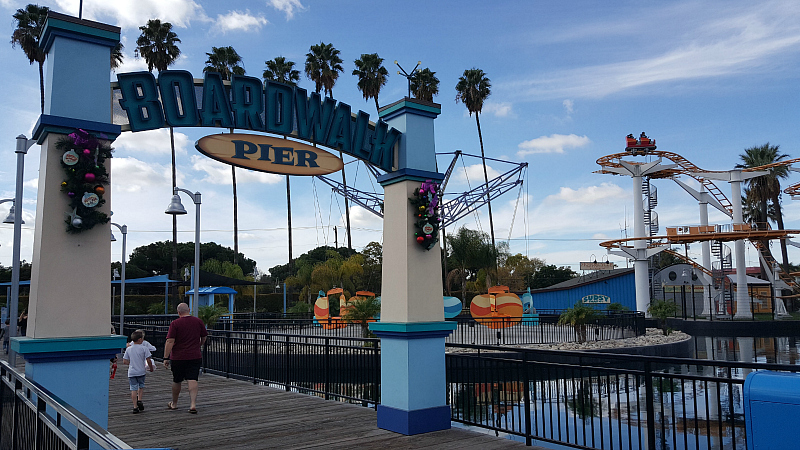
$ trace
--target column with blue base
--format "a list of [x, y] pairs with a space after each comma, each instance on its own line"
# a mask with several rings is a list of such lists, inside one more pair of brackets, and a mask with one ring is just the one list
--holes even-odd
[[[119, 41], [120, 28], [50, 12], [42, 33], [42, 47], [46, 54], [46, 97], [45, 110], [34, 128], [34, 137], [41, 146], [39, 178], [27, 336], [12, 339], [11, 348], [26, 359], [25, 372], [27, 376], [102, 426], [108, 426], [109, 359], [125, 347], [126, 337], [111, 335], [110, 294], [110, 227], [101, 225], [78, 234], [67, 234], [65, 227], [65, 216], [69, 211], [68, 198], [59, 190], [64, 174], [61, 164], [62, 152], [56, 148], [57, 141], [78, 128], [112, 141], [120, 132], [120, 127], [111, 124], [111, 94], [109, 84], [109, 65], [111, 50]], [[108, 214], [111, 206], [107, 203], [99, 208]], [[110, 185], [106, 190], [106, 198], [110, 199]]]
[[438, 243], [428, 251], [415, 241], [414, 228], [416, 217], [409, 200], [425, 180], [440, 181], [444, 176], [436, 171], [433, 121], [441, 111], [440, 105], [406, 98], [381, 109], [380, 117], [394, 128], [403, 133], [398, 144], [397, 170], [380, 177], [379, 181], [384, 188], [384, 229], [381, 321], [370, 325], [370, 329], [381, 338], [381, 403], [378, 407], [377, 422], [380, 428], [408, 435], [441, 430], [450, 428], [450, 408], [447, 404], [445, 370], [445, 339], [455, 328], [457, 324], [444, 321], [443, 296], [441, 274], [441, 249]]

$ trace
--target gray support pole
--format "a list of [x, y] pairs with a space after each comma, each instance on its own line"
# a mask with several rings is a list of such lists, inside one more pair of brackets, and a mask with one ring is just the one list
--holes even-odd
[[[19, 297], [21, 240], [22, 197], [24, 170], [24, 157], [30, 147], [34, 142], [27, 139], [25, 135], [20, 135], [16, 137], [16, 147], [15, 152], [17, 156], [16, 179], [16, 185], [15, 189], [13, 239], [12, 262], [11, 298], [9, 304], [9, 319], [15, 322], [10, 322], [9, 331], [9, 338], [17, 335], [16, 330], [16, 324], [19, 314]], [[16, 362], [16, 353], [9, 349], [9, 361], [13, 367]]]

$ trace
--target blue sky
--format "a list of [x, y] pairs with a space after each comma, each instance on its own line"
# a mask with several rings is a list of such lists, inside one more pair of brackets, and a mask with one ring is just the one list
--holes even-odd
[[[442, 114], [436, 121], [436, 151], [480, 154], [475, 121], [455, 99], [455, 83], [466, 68], [480, 67], [492, 81], [492, 93], [480, 116], [487, 157], [530, 163], [522, 192], [512, 191], [493, 203], [497, 240], [510, 239], [511, 250], [577, 269], [578, 262], [605, 255], [599, 240], [619, 237], [626, 223], [632, 235], [632, 199], [630, 178], [595, 174], [597, 157], [622, 151], [626, 134], [645, 132], [657, 140], [659, 149], [680, 154], [707, 171], [731, 169], [744, 148], [771, 142], [793, 157], [800, 156], [795, 129], [800, 61], [800, 3], [793, 1], [716, 1], [402, 2], [288, 0], [211, 2], [186, 0], [85, 0], [83, 17], [120, 26], [127, 60], [118, 73], [146, 69], [145, 61], [132, 58], [139, 27], [153, 17], [174, 23], [183, 54], [173, 68], [188, 70], [199, 77], [211, 46], [233, 46], [243, 58], [247, 75], [260, 76], [268, 59], [284, 55], [301, 69], [310, 45], [323, 41], [340, 49], [345, 70], [333, 90], [335, 98], [376, 117], [373, 100], [365, 101], [356, 87], [353, 61], [363, 53], [379, 53], [391, 75], [379, 98], [383, 106], [405, 95], [406, 80], [396, 74], [395, 59], [408, 70], [419, 60], [439, 77]], [[169, 140], [167, 130], [121, 135], [112, 164], [114, 221], [130, 226], [128, 249], [171, 237], [171, 218], [163, 213], [170, 199]], [[265, 270], [288, 259], [284, 177], [238, 170], [240, 250]], [[176, 129], [179, 186], [203, 193], [202, 240], [233, 246], [230, 168], [200, 155], [192, 143], [216, 129]], [[5, 102], [0, 105], [0, 129], [6, 130], [6, 151], [0, 152], [0, 199], [14, 196], [14, 136], [31, 131], [39, 113], [38, 73], [19, 49], [0, 45]], [[332, 225], [343, 225], [344, 202], [319, 181], [293, 176], [294, 256], [333, 241]], [[698, 224], [698, 205], [672, 181], [657, 180], [661, 227]], [[37, 187], [38, 145], [26, 157], [22, 257], [30, 261]], [[382, 241], [381, 220], [356, 206], [351, 211], [354, 247], [359, 249], [371, 241]], [[450, 193], [465, 191], [483, 178], [479, 159], [466, 159], [449, 186]], [[380, 189], [361, 164], [345, 157], [348, 181], [365, 190]], [[0, 264], [11, 265], [12, 235], [9, 225], [0, 225]], [[0, 0], [6, 37], [13, 31], [12, 13], [26, 2]], [[786, 226], [800, 228], [800, 205], [784, 196]], [[77, 15], [78, 0], [42, 1], [57, 12]], [[464, 226], [489, 230], [485, 208], [461, 221]], [[193, 219], [179, 219], [180, 240], [192, 241]], [[120, 242], [113, 244], [111, 260], [120, 260]], [[506, 165], [491, 163], [490, 174], [506, 171]], [[724, 215], [712, 212], [711, 223], [726, 223]], [[314, 84], [303, 76], [299, 85], [311, 91]], [[747, 260], [754, 265], [757, 255], [750, 247]], [[445, 155], [438, 160], [442, 171], [450, 161]], [[790, 258], [797, 262], [799, 254], [790, 249]], [[730, 197], [729, 185], [718, 185]], [[785, 185], [800, 181], [796, 174]], [[698, 255], [699, 244], [688, 251]]]

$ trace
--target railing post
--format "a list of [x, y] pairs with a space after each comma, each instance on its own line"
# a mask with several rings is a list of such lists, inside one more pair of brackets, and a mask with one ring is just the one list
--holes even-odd
[[285, 337], [285, 390], [288, 391], [290, 390], [290, 352], [289, 348], [290, 344], [290, 338], [287, 334]]
[[258, 340], [257, 336], [253, 335], [253, 384], [257, 384], [258, 364]]
[[231, 349], [231, 342], [232, 338], [229, 333], [225, 332], [225, 340], [226, 344], [225, 353], [225, 370], [226, 378], [230, 378], [230, 373], [231, 373], [230, 369]]
[[330, 400], [330, 338], [325, 336], [324, 345], [324, 396], [325, 400]]
[[524, 387], [523, 391], [524, 399], [524, 413], [526, 446], [532, 446], [531, 420], [531, 416], [530, 412], [531, 408], [530, 401], [530, 386], [528, 370], [529, 366], [528, 361], [528, 352], [523, 352], [523, 377]]
[[646, 402], [647, 429], [648, 447], [650, 449], [656, 449], [656, 435], [655, 422], [654, 395], [653, 382], [650, 362], [646, 360], [644, 373], [646, 394], [645, 398]]

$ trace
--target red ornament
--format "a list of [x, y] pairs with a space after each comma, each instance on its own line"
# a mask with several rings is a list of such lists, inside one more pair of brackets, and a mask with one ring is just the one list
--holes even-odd
[[416, 240], [419, 244], [420, 243], [424, 242], [424, 237], [420, 236], [416, 238]]

